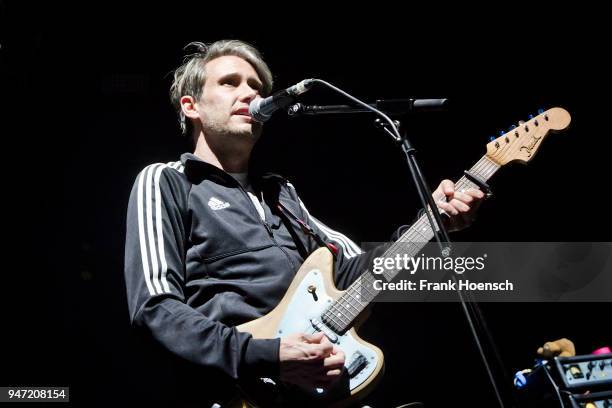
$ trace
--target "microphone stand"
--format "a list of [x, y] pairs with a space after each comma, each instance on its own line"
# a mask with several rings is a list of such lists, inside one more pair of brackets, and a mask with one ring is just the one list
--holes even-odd
[[394, 99], [378, 100], [374, 103], [368, 104], [367, 108], [362, 106], [360, 107], [345, 105], [304, 105], [300, 103], [296, 103], [288, 108], [288, 116], [295, 117], [305, 115], [340, 114], [368, 113], [370, 114], [377, 113], [370, 108], [374, 108], [390, 115], [400, 115], [414, 111], [423, 112], [428, 112], [441, 111], [447, 108], [449, 100], [445, 99]]
[[[440, 254], [445, 258], [449, 256], [452, 249], [449, 237], [433, 198], [431, 190], [427, 184], [415, 156], [416, 151], [408, 139], [406, 132], [400, 133], [399, 128], [400, 122], [393, 121], [384, 113], [373, 106], [369, 105], [327, 82], [319, 79], [312, 79], [313, 83], [319, 83], [343, 95], [365, 110], [375, 113], [379, 116], [375, 121], [378, 127], [388, 134], [402, 150], [405, 156], [409, 169], [420, 199], [440, 250]], [[504, 408], [505, 406], [486, 355], [482, 345], [471, 314], [461, 291], [457, 284], [457, 290], [464, 314], [468, 322], [473, 337], [493, 388], [500, 407]], [[479, 320], [484, 316], [475, 313], [474, 317], [481, 325], [485, 324]], [[332, 110], [339, 110], [337, 104]], [[453, 279], [456, 283], [456, 277], [453, 273]], [[291, 107], [289, 113], [291, 114]]]
[[[400, 139], [389, 129], [387, 124], [378, 118], [374, 122], [398, 144], [405, 155], [408, 166], [420, 199], [424, 207], [430, 209], [425, 211], [437, 242], [440, 247], [440, 254], [445, 258], [450, 255], [452, 248], [451, 243], [446, 228], [442, 222], [439, 211], [433, 209], [438, 209], [433, 200], [432, 193], [426, 181], [415, 157], [416, 149], [411, 145], [406, 132], [402, 131]], [[456, 285], [457, 289], [457, 293], [466, 319], [493, 388], [499, 404], [501, 408], [505, 407], [503, 400], [490, 364], [486, 356], [483, 345], [475, 325], [474, 319], [486, 332], [487, 328], [482, 315], [476, 304], [471, 304], [473, 308], [471, 312], [457, 281], [456, 274], [451, 273], [451, 278]], [[398, 120], [394, 124], [398, 129], [402, 125]], [[466, 294], [470, 302], [474, 302], [473, 301], [468, 291]], [[431, 215], [433, 213], [436, 224], [433, 223]], [[488, 336], [488, 340], [492, 343], [492, 339]], [[423, 203], [427, 201], [428, 207]], [[500, 365], [502, 361], [497, 361]]]

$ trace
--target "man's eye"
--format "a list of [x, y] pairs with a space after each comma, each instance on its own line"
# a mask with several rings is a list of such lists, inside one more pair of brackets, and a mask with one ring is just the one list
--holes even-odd
[[258, 83], [249, 83], [249, 86], [255, 91], [259, 93], [261, 93], [262, 85]]
[[236, 79], [229, 77], [230, 78], [225, 78], [220, 80], [220, 84], [223, 86], [236, 87], [238, 82]]

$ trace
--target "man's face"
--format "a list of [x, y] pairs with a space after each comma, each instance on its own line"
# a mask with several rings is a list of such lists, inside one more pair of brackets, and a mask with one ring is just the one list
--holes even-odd
[[206, 79], [201, 98], [197, 103], [197, 108], [202, 124], [204, 132], [211, 141], [219, 147], [238, 144], [252, 147], [261, 132], [261, 125], [253, 120], [248, 113], [249, 103], [259, 94], [262, 84], [253, 66], [242, 58], [234, 56], [222, 56], [207, 62], [206, 67]]

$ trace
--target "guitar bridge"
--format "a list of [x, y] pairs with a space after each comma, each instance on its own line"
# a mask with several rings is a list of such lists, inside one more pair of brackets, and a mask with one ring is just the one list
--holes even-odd
[[347, 369], [350, 379], [354, 377], [358, 374], [367, 366], [368, 362], [365, 356], [361, 352], [357, 351], [351, 356], [351, 362], [348, 364]]

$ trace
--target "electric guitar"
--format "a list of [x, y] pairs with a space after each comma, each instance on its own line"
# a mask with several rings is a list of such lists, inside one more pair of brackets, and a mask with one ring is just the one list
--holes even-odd
[[[249, 403], [242, 401], [243, 406], [343, 406], [354, 402], [372, 390], [383, 371], [384, 357], [380, 349], [360, 338], [355, 329], [363, 318], [367, 306], [373, 301], [377, 294], [373, 289], [374, 276], [366, 271], [344, 292], [334, 286], [333, 257], [327, 249], [321, 248], [311, 254], [301, 266], [283, 298], [275, 308], [265, 316], [238, 326], [238, 330], [252, 334], [254, 338], [276, 338], [299, 332], [313, 334], [322, 331], [331, 342], [345, 353], [345, 369], [340, 379], [328, 389], [303, 389], [296, 386], [281, 383], [279, 379], [260, 379], [242, 382], [241, 390]], [[545, 137], [551, 132], [563, 130], [569, 125], [571, 119], [567, 110], [557, 107], [541, 112], [531, 119], [488, 143], [486, 153], [455, 185], [456, 190], [482, 189], [487, 186], [486, 182], [503, 166], [515, 160], [525, 164], [534, 157]], [[399, 254], [417, 255], [434, 234], [426, 215], [422, 215], [382, 256], [392, 258]], [[435, 202], [444, 199], [443, 195], [434, 196]], [[390, 281], [396, 272], [391, 272], [386, 277]]]

